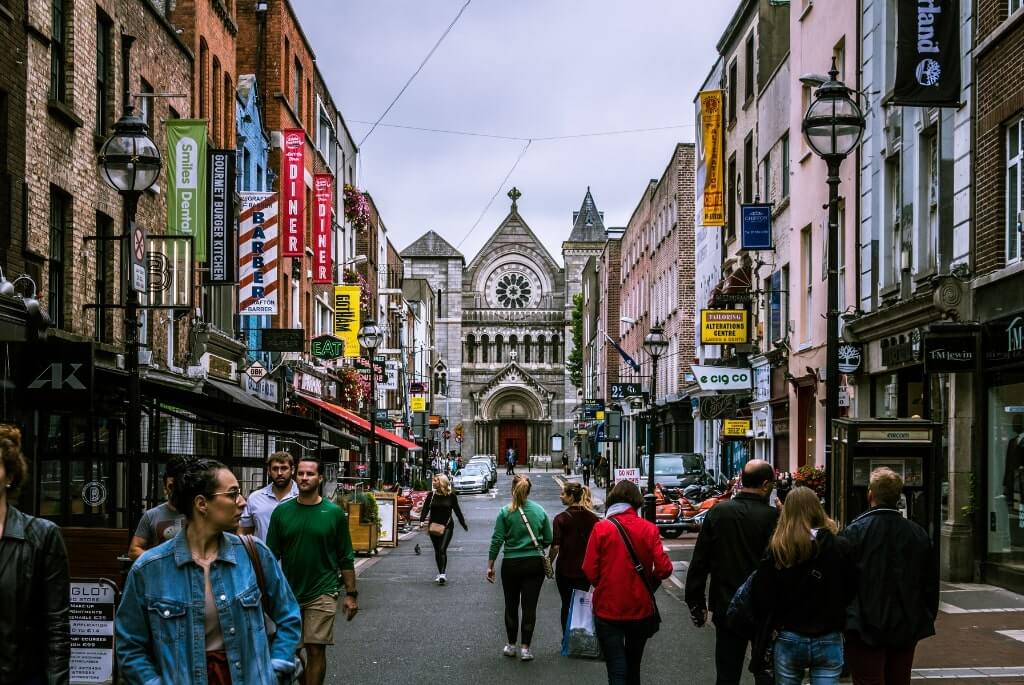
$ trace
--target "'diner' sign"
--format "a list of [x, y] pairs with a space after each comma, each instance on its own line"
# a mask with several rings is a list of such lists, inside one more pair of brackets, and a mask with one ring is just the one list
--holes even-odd
[[747, 310], [733, 309], [720, 309], [708, 310], [701, 310], [701, 344], [745, 344], [749, 342], [749, 316]]

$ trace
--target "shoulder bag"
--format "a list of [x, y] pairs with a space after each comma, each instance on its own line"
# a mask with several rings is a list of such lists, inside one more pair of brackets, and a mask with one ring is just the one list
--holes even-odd
[[[261, 595], [261, 601], [263, 610], [267, 637], [269, 641], [276, 632], [276, 627], [269, 614], [268, 594], [262, 564], [252, 535], [239, 535], [253, 568]], [[301, 683], [304, 672], [304, 661], [299, 650], [295, 654], [293, 671], [287, 683]]]
[[648, 592], [651, 599], [654, 611], [645, 621], [645, 637], [650, 638], [660, 629], [661, 618], [654, 592], [661, 583], [649, 575], [639, 560], [631, 541], [622, 524], [613, 517], [606, 519], [616, 527], [626, 547], [634, 568]]
[[554, 571], [550, 560], [545, 554], [534, 533], [528, 519], [525, 514], [522, 508], [519, 508], [519, 512], [535, 547], [543, 562], [544, 572], [546, 578], [550, 579], [554, 577]]
[[[448, 525], [452, 524], [452, 516], [450, 516], [447, 523], [429, 522], [428, 527], [428, 534], [433, 537], [439, 537], [444, 536]], [[431, 502], [431, 506], [433, 506], [433, 496]], [[429, 515], [429, 508], [427, 514]]]

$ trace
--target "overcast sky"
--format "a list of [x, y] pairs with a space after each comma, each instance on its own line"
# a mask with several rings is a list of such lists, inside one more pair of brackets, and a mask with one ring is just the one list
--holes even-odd
[[[519, 212], [560, 264], [560, 248], [589, 185], [607, 226], [625, 226], [648, 180], [662, 175], [676, 142], [694, 142], [692, 101], [715, 59], [715, 46], [737, 3], [715, 0], [473, 0], [451, 32], [384, 120], [388, 124], [534, 138], [683, 125], [673, 130], [534, 142], [475, 229], [471, 229], [523, 149], [525, 142], [378, 127], [360, 148], [359, 183], [373, 195], [393, 243], [401, 250], [429, 229], [434, 229], [471, 259], [509, 211], [508, 190], [514, 185], [522, 191]], [[465, 0], [292, 0], [333, 96], [358, 144], [371, 125], [383, 112], [464, 4]]]

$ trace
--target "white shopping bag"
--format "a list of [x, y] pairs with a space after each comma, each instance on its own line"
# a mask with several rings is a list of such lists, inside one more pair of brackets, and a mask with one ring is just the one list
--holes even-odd
[[569, 657], [594, 659], [601, 658], [601, 649], [597, 638], [592, 603], [593, 592], [574, 589], [567, 618], [561, 654]]

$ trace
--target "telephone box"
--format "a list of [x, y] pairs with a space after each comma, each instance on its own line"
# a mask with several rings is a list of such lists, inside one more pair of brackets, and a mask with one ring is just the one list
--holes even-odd
[[836, 461], [835, 472], [840, 481], [838, 491], [840, 495], [836, 512], [837, 520], [844, 526], [868, 509], [867, 492], [871, 473], [875, 468], [887, 467], [900, 474], [904, 482], [904, 490], [899, 507], [905, 516], [921, 525], [928, 533], [937, 549], [940, 524], [940, 488], [938, 462], [941, 456], [941, 424], [921, 419], [836, 419], [833, 426], [833, 454]]

